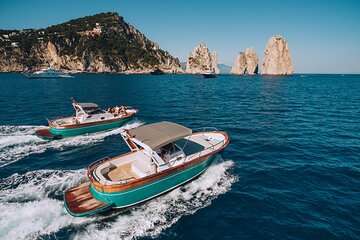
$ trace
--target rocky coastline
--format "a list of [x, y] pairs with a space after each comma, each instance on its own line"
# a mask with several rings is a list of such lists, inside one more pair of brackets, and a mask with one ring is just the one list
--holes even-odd
[[[216, 52], [211, 52], [205, 43], [199, 43], [188, 56], [186, 64], [181, 65], [179, 59], [170, 55], [167, 51], [160, 49], [158, 44], [148, 39], [133, 26], [125, 22], [123, 18], [116, 13], [103, 13], [92, 16], [77, 19], [43, 29], [7, 30], [0, 30], [0, 72], [21, 72], [34, 71], [48, 67], [50, 63], [54, 69], [59, 69], [65, 72], [98, 73], [148, 74], [157, 69], [168, 74], [201, 74], [208, 69], [213, 69], [216, 74], [220, 73], [218, 65], [218, 56]], [[281, 35], [274, 35], [269, 39], [265, 49], [261, 71], [261, 75], [293, 75], [293, 69], [288, 42]], [[233, 75], [259, 75], [259, 57], [253, 48], [246, 48], [246, 50], [238, 53], [229, 73]]]
[[0, 72], [16, 72], [33, 71], [45, 68], [51, 63], [53, 68], [73, 72], [98, 73], [149, 73], [155, 69], [160, 69], [166, 73], [180, 73], [184, 71], [180, 68], [180, 60], [172, 56], [166, 51], [162, 50], [156, 43], [148, 39], [133, 26], [125, 22], [123, 18], [116, 13], [105, 13], [73, 20], [43, 29], [11, 30], [0, 30]]

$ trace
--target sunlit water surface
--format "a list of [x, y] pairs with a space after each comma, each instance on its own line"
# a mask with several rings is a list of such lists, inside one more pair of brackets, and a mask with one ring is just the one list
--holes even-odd
[[[200, 76], [178, 75], [102, 75], [78, 74], [72, 79], [28, 79], [20, 74], [0, 74], [0, 238], [5, 239], [119, 239], [146, 238], [176, 239], [360, 239], [360, 75], [295, 75], [291, 77], [246, 77], [220, 76], [215, 79], [204, 79]], [[216, 157], [214, 164], [199, 178], [177, 189], [145, 203], [128, 209], [86, 218], [74, 218], [67, 214], [62, 202], [62, 195], [66, 189], [84, 180], [87, 166], [94, 160], [123, 153], [128, 150], [119, 135], [120, 129], [53, 141], [45, 141], [34, 136], [34, 132], [46, 124], [46, 118], [74, 114], [69, 97], [73, 97], [80, 102], [94, 102], [105, 108], [123, 104], [130, 105], [140, 110], [137, 117], [124, 126], [129, 129], [148, 123], [166, 120], [175, 122], [194, 128], [214, 126], [229, 133], [231, 144]]]

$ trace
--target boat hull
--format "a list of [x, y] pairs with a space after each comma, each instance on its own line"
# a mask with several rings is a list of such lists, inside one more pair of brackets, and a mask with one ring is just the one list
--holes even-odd
[[28, 74], [28, 78], [33, 79], [52, 79], [67, 78], [73, 78], [75, 77], [69, 76], [43, 76], [31, 75], [29, 76]]
[[36, 135], [41, 138], [47, 140], [53, 140], [60, 139], [63, 137], [60, 135], [56, 135], [51, 133], [50, 130], [51, 129], [45, 128], [44, 129], [40, 129], [35, 132]]
[[63, 137], [68, 137], [80, 135], [84, 134], [89, 133], [107, 130], [116, 128], [120, 127], [130, 120], [133, 117], [127, 117], [129, 118], [122, 119], [118, 121], [103, 123], [98, 123], [91, 125], [75, 127], [67, 128], [55, 128], [50, 126], [50, 132], [55, 135], [59, 135]]
[[216, 74], [203, 74], [204, 78], [216, 78]]
[[173, 189], [193, 179], [199, 175], [206, 170], [213, 160], [214, 155], [210, 155], [207, 159], [196, 165], [187, 168], [179, 172], [176, 172], [172, 174], [140, 186], [119, 192], [102, 192], [97, 190], [90, 184], [90, 190], [92, 195], [98, 200], [104, 202], [113, 202], [113, 207], [120, 208], [128, 207], [145, 201], [155, 197]]

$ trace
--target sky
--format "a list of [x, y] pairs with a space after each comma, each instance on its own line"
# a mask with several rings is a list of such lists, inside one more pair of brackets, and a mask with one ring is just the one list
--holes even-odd
[[203, 0], [74, 0], [0, 0], [0, 29], [14, 29], [41, 28], [67, 21], [75, 18], [92, 15], [103, 12], [116, 12], [143, 33], [151, 40], [158, 43], [161, 48], [168, 51], [174, 56], [179, 57], [181, 61], [185, 61], [191, 50], [201, 42], [205, 42], [209, 49], [218, 53], [219, 62], [230, 66], [234, 64], [237, 53], [253, 46], [259, 57], [261, 65], [266, 44], [271, 35], [279, 34], [289, 42], [294, 69], [295, 73], [360, 73], [360, 0], [287, 0], [282, 1], [276, 0]]

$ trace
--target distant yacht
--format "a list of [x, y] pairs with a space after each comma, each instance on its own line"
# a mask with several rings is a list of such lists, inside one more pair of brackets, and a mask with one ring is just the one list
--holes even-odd
[[42, 69], [38, 71], [31, 73], [26, 73], [25, 75], [29, 78], [72, 78], [74, 77], [70, 75], [59, 70], [55, 69], [52, 68], [52, 66], [51, 64], [48, 68]]
[[215, 70], [213, 69], [206, 69], [203, 74], [204, 77], [207, 78], [215, 78], [216, 76]]

